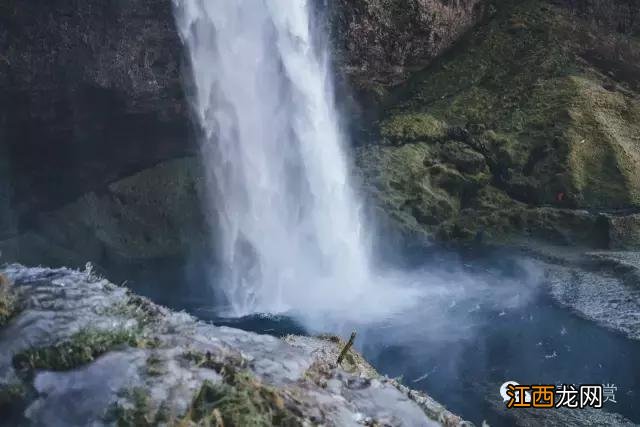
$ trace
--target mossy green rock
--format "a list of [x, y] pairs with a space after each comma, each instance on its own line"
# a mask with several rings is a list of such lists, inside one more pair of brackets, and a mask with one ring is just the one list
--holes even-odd
[[441, 121], [428, 114], [411, 113], [409, 114], [401, 114], [393, 116], [382, 124], [381, 133], [383, 137], [393, 143], [397, 143], [409, 141], [418, 141], [433, 142], [441, 140], [446, 136], [446, 125]]
[[91, 362], [97, 357], [122, 345], [136, 346], [138, 341], [134, 332], [127, 330], [96, 330], [86, 329], [75, 334], [68, 339], [58, 344], [52, 346], [31, 348], [14, 355], [13, 360], [14, 367], [21, 371], [29, 372], [38, 369], [61, 371], [72, 369]]
[[[370, 191], [385, 209], [405, 227], [444, 238], [471, 238], [484, 229], [496, 238], [527, 231], [546, 236], [548, 230], [560, 227], [555, 221], [561, 216], [572, 216], [562, 233], [564, 240], [597, 240], [595, 218], [586, 212], [640, 209], [640, 80], [633, 70], [640, 70], [640, 40], [637, 35], [623, 34], [595, 24], [551, 2], [506, 0], [492, 3], [486, 22], [478, 25], [466, 39], [430, 67], [414, 74], [408, 83], [396, 89], [380, 123], [379, 131], [382, 148], [372, 144], [359, 149], [357, 158]], [[585, 227], [596, 234], [587, 237], [580, 231]]]
[[11, 288], [11, 282], [4, 275], [0, 274], [0, 327], [6, 324], [9, 320], [14, 314], [17, 308], [16, 305], [16, 298], [12, 289]]

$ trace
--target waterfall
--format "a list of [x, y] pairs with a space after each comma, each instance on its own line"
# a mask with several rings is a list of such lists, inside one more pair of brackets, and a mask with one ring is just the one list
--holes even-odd
[[209, 198], [208, 215], [218, 222], [219, 235], [215, 237], [225, 271], [216, 285], [230, 306], [233, 316], [255, 312], [274, 312], [330, 309], [338, 304], [345, 307], [360, 301], [369, 291], [371, 280], [358, 202], [350, 185], [348, 162], [344, 152], [345, 141], [338, 124], [327, 47], [313, 30], [314, 22], [309, 1], [245, 0], [174, 0], [177, 23], [190, 60], [194, 85], [194, 110], [202, 130], [201, 152], [208, 178]]

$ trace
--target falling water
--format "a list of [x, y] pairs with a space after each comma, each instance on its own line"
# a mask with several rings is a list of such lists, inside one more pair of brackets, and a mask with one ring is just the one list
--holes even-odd
[[348, 168], [335, 109], [326, 47], [314, 33], [309, 1], [243, 0], [175, 0], [177, 22], [190, 57], [195, 87], [195, 111], [203, 132], [201, 150], [209, 178], [209, 212], [219, 223], [220, 234], [216, 238], [226, 270], [219, 285], [234, 314], [330, 308], [336, 305], [354, 303], [368, 292], [371, 282], [358, 205], [350, 186]]

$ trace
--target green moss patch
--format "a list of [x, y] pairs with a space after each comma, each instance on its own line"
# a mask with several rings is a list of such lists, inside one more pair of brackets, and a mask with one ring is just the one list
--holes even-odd
[[299, 426], [303, 425], [301, 416], [293, 412], [286, 404], [286, 397], [282, 391], [264, 384], [247, 371], [228, 370], [225, 376], [225, 382], [220, 384], [205, 381], [194, 399], [188, 412], [180, 424], [187, 422], [193, 422], [199, 425], [216, 425], [244, 427], [264, 427], [276, 425], [281, 426]]
[[[492, 16], [473, 30], [467, 39], [426, 69], [415, 74], [408, 83], [395, 90], [380, 125], [381, 144], [360, 147], [357, 158], [366, 186], [385, 212], [406, 230], [441, 236], [446, 239], [471, 238], [480, 230], [491, 227], [491, 234], [522, 233], [527, 227], [527, 218], [516, 218], [524, 212], [520, 205], [535, 207], [606, 209], [631, 209], [640, 207], [640, 93], [636, 75], [620, 71], [640, 69], [640, 40], [597, 27], [549, 1], [527, 0], [493, 1]], [[510, 202], [494, 205], [500, 214], [478, 210], [484, 196], [498, 192]], [[533, 222], [535, 227], [556, 227], [541, 220]]]
[[226, 426], [270, 426], [274, 425], [291, 426], [298, 426], [303, 425], [300, 416], [292, 411], [285, 403], [288, 398], [285, 391], [264, 384], [246, 369], [246, 361], [238, 354], [226, 354], [218, 355], [192, 350], [182, 354], [185, 359], [199, 367], [214, 370], [222, 376], [224, 382], [216, 383], [205, 381], [194, 398], [188, 411], [182, 419], [177, 421], [177, 425], [188, 425], [192, 423], [199, 425]]
[[91, 362], [99, 356], [119, 346], [127, 345], [133, 347], [141, 345], [138, 334], [130, 330], [116, 330], [112, 331], [87, 329], [80, 331], [63, 342], [52, 346], [28, 349], [13, 356], [13, 366], [21, 372], [29, 372], [39, 369], [58, 371], [69, 370]]
[[4, 326], [15, 314], [17, 310], [17, 301], [11, 287], [12, 285], [8, 278], [0, 273], [0, 327]]
[[198, 367], [211, 369], [224, 376], [226, 371], [230, 369], [231, 370], [241, 369], [246, 367], [246, 361], [239, 353], [219, 354], [214, 355], [208, 352], [204, 353], [199, 351], [192, 350], [185, 352], [182, 356], [189, 361]]
[[428, 114], [418, 113], [396, 114], [383, 123], [381, 127], [381, 133], [383, 137], [393, 143], [420, 141], [429, 142], [439, 141], [445, 138], [447, 128], [443, 122]]
[[141, 387], [135, 387], [127, 393], [132, 403], [131, 407], [115, 406], [110, 414], [115, 420], [117, 427], [143, 427], [155, 425], [154, 422], [155, 418], [152, 414], [152, 409], [150, 403], [150, 398], [147, 390]]

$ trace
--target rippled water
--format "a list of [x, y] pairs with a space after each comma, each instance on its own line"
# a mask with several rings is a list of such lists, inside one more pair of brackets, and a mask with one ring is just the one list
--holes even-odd
[[[603, 410], [621, 414], [633, 422], [640, 423], [640, 380], [637, 363], [640, 359], [640, 343], [581, 318], [553, 302], [541, 277], [526, 271], [528, 263], [513, 259], [492, 259], [461, 263], [466, 277], [472, 277], [480, 292], [456, 293], [442, 292], [440, 297], [420, 305], [423, 309], [409, 311], [371, 324], [365, 322], [337, 322], [327, 332], [337, 333], [346, 338], [352, 328], [358, 331], [356, 346], [380, 372], [391, 377], [401, 377], [403, 383], [412, 388], [423, 390], [454, 412], [478, 424], [485, 419], [493, 426], [511, 426], [514, 422], [503, 409], [498, 389], [505, 380], [514, 380], [524, 384], [596, 383], [617, 385], [616, 403], [606, 403]], [[316, 333], [321, 331], [306, 328], [292, 317], [261, 315], [238, 318], [220, 318], [217, 311], [191, 303], [187, 308], [199, 317], [226, 325], [274, 335]], [[463, 278], [460, 271], [449, 272]]]

